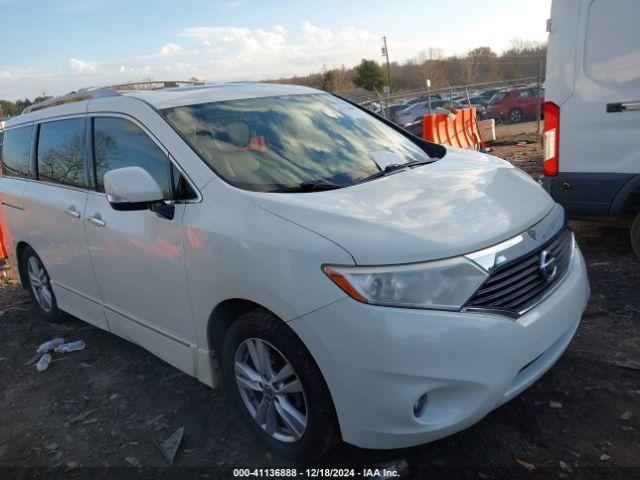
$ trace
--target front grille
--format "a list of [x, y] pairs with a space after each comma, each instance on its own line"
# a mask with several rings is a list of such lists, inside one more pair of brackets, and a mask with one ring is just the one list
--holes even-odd
[[[466, 304], [466, 309], [474, 309], [493, 310], [516, 316], [537, 303], [564, 275], [568, 268], [571, 255], [572, 233], [569, 227], [565, 227], [547, 242], [533, 251], [521, 257], [496, 268], [485, 281]], [[551, 279], [546, 278], [540, 267], [542, 252], [546, 250], [557, 259], [558, 269], [556, 275]]]

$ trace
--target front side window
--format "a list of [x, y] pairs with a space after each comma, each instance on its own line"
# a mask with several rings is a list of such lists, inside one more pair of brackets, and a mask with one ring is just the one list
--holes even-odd
[[85, 118], [73, 118], [42, 123], [39, 128], [37, 153], [38, 177], [41, 181], [86, 188], [87, 184], [84, 166]]
[[131, 121], [122, 118], [112, 117], [98, 117], [93, 119], [94, 158], [97, 189], [104, 192], [104, 175], [111, 170], [124, 167], [137, 166], [147, 171], [157, 182], [163, 191], [165, 199], [172, 199], [172, 193], [169, 168], [169, 161], [167, 156], [143, 130]]
[[491, 101], [493, 101], [502, 100], [508, 96], [508, 92], [497, 92], [492, 96]]
[[343, 186], [349, 186], [381, 169], [374, 161], [375, 153], [390, 152], [397, 154], [400, 163], [428, 160], [429, 156], [416, 143], [365, 112], [329, 94], [308, 94], [238, 100], [176, 107], [162, 111], [166, 118], [192, 146], [203, 160], [226, 181], [240, 188], [257, 191], [274, 191], [295, 187], [306, 183], [329, 182]]
[[23, 127], [13, 128], [4, 132], [4, 138], [1, 145], [2, 175], [21, 178], [28, 178], [31, 176], [29, 167], [30, 163], [31, 141], [32, 137], [33, 125]]

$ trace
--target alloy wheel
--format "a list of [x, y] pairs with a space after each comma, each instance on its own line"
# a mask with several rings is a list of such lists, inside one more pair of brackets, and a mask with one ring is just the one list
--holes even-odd
[[521, 111], [516, 109], [517, 110], [512, 110], [510, 114], [510, 120], [512, 123], [516, 123], [521, 121], [523, 117], [523, 115]]
[[301, 383], [292, 366], [282, 353], [269, 343], [258, 338], [250, 338], [243, 341], [236, 349], [234, 371], [237, 386], [245, 407], [252, 417], [269, 436], [284, 442], [294, 442], [300, 439], [306, 431], [308, 418], [308, 408]]
[[39, 259], [34, 256], [30, 256], [28, 262], [28, 275], [31, 288], [38, 305], [46, 312], [50, 312], [53, 307], [53, 299], [49, 279], [43, 266]]

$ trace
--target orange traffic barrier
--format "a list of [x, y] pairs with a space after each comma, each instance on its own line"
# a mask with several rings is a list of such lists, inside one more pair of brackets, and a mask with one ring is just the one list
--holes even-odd
[[422, 137], [426, 140], [437, 143], [446, 144], [462, 148], [478, 148], [483, 147], [478, 128], [476, 116], [476, 109], [473, 107], [461, 109], [456, 111], [455, 115], [442, 114], [432, 114], [424, 116], [423, 121], [423, 132]]
[[[5, 247], [5, 239], [3, 233], [3, 227], [6, 228], [7, 223], [5, 222], [3, 210], [2, 206], [0, 206], [0, 260], [3, 260], [7, 258], [7, 251]], [[6, 239], [9, 240], [9, 238]]]

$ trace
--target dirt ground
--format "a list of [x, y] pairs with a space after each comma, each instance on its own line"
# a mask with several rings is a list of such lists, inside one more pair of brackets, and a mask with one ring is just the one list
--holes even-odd
[[[288, 465], [261, 448], [235, 415], [223, 391], [213, 391], [136, 346], [73, 318], [59, 326], [40, 321], [25, 292], [9, 277], [0, 288], [0, 479], [29, 478], [231, 478], [233, 468], [275, 467]], [[412, 449], [389, 451], [367, 451], [344, 445], [337, 446], [319, 465], [360, 468], [405, 459], [412, 478], [587, 478], [640, 479], [640, 265], [631, 253], [627, 230], [608, 226], [572, 223], [587, 262], [592, 288], [591, 300], [576, 337], [559, 363], [526, 392], [463, 432], [437, 442]], [[84, 351], [58, 356], [43, 374], [26, 365], [38, 344], [59, 335], [69, 340], [83, 339], [88, 346]], [[492, 153], [508, 159], [534, 175], [540, 171], [540, 144], [496, 146]], [[184, 436], [173, 467], [166, 463], [154, 441], [166, 438], [179, 427], [184, 427]]]

